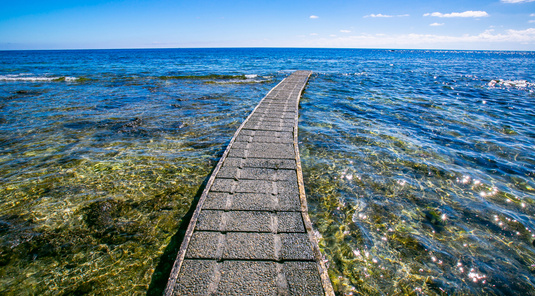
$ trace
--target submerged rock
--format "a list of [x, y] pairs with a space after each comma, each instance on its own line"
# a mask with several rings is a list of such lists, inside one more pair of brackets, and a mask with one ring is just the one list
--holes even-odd
[[112, 227], [114, 223], [114, 219], [119, 216], [121, 211], [123, 207], [123, 203], [112, 199], [107, 199], [94, 202], [84, 208], [84, 220], [88, 227], [95, 230], [99, 231], [103, 231], [110, 227]]
[[123, 124], [119, 130], [120, 133], [126, 133], [137, 132], [140, 127], [141, 127], [142, 123], [143, 123], [141, 118], [137, 118], [136, 116], [136, 118], [127, 123]]
[[134, 240], [147, 239], [147, 226], [143, 225], [136, 221], [129, 221], [126, 217], [128, 212], [132, 210], [132, 205], [125, 202], [112, 199], [106, 199], [93, 202], [83, 209], [84, 213], [84, 221], [90, 230], [90, 234], [101, 242], [107, 244], [119, 244], [134, 239]]

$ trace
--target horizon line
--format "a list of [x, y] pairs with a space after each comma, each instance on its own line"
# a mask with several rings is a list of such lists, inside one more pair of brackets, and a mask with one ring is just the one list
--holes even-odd
[[264, 46], [236, 46], [234, 47], [226, 46], [220, 47], [135, 47], [113, 48], [63, 48], [53, 49], [49, 48], [39, 49], [0, 49], [0, 52], [30, 51], [88, 51], [93, 50], [97, 51], [110, 50], [165, 50], [188, 49], [312, 49], [355, 50], [389, 50], [393, 51], [400, 50], [437, 51], [472, 51], [501, 52], [535, 52], [535, 50], [507, 49], [462, 49], [418, 48], [395, 48], [383, 47], [385, 48], [377, 47], [280, 47], [272, 46], [274, 47]]

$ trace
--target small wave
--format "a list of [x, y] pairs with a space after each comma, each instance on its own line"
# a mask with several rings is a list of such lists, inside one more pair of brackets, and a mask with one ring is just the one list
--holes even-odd
[[69, 82], [76, 81], [79, 79], [75, 77], [61, 76], [63, 77], [40, 77], [21, 75], [0, 75], [0, 81], [19, 82], [54, 82], [65, 81]]
[[488, 84], [489, 87], [496, 87], [505, 86], [521, 88], [525, 88], [534, 86], [534, 84], [529, 82], [525, 80], [504, 80], [498, 79], [496, 80], [491, 80]]
[[357, 72], [353, 73], [342, 73], [342, 76], [367, 76], [367, 73], [365, 72]]
[[254, 74], [248, 74], [244, 75], [245, 77], [245, 78], [249, 79], [253, 79], [258, 77], [258, 75]]
[[191, 80], [216, 80], [237, 79], [241, 79], [243, 80], [247, 79], [247, 75], [227, 75], [215, 74], [211, 74], [209, 75], [189, 75], [167, 76], [160, 76], [157, 78], [164, 80], [178, 80], [182, 79]]

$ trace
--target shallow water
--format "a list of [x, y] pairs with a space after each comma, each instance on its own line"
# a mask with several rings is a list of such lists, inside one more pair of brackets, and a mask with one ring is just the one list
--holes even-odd
[[339, 295], [366, 294], [533, 294], [535, 282], [535, 219], [535, 150], [535, 52], [488, 52], [285, 49], [187, 49], [181, 50], [153, 50], [0, 52], [0, 282], [0, 290], [4, 295], [58, 294], [145, 294], [161, 257], [204, 180], [208, 177], [236, 129], [267, 91], [296, 68], [315, 71], [301, 100], [299, 140], [310, 210], [335, 289]]

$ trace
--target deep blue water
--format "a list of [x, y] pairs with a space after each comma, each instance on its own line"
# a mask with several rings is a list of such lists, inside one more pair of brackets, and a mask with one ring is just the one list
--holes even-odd
[[363, 294], [414, 294], [535, 295], [535, 52], [444, 51], [345, 49], [157, 49], [143, 50], [18, 51], [0, 52], [0, 293], [8, 295], [54, 294], [145, 294], [162, 255], [205, 178], [209, 175], [237, 127], [268, 91], [295, 69], [314, 71], [301, 100], [299, 140], [311, 217], [335, 288], [340, 295]]

